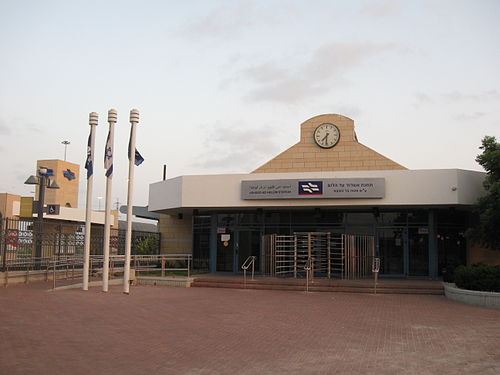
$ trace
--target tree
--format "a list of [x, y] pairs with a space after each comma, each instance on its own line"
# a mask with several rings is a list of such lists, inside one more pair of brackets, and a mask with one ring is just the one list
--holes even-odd
[[483, 183], [487, 195], [480, 197], [474, 207], [474, 211], [478, 217], [478, 222], [476, 226], [467, 231], [467, 235], [473, 242], [492, 250], [500, 250], [500, 145], [493, 136], [485, 136], [482, 141], [482, 146], [479, 148], [484, 151], [475, 159], [486, 171], [487, 175]]

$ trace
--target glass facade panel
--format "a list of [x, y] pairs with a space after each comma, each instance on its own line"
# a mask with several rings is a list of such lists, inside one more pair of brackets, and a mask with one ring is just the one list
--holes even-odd
[[[232, 230], [226, 229], [225, 233], [217, 233], [217, 243], [216, 272], [234, 272], [234, 234]], [[224, 238], [224, 236], [228, 237], [230, 238]]]
[[379, 230], [378, 235], [379, 255], [381, 259], [381, 266], [380, 273], [384, 275], [402, 275], [405, 273], [404, 268], [404, 234], [403, 229], [397, 228], [392, 229], [383, 229]]
[[193, 269], [199, 271], [203, 271], [208, 272], [210, 269], [210, 242], [211, 220], [211, 216], [193, 216]]
[[[377, 235], [377, 252], [381, 259], [381, 274], [425, 277], [443, 274], [444, 268], [450, 273], [457, 265], [466, 263], [466, 242], [463, 234], [467, 226], [469, 212], [452, 209], [435, 209], [433, 215], [435, 219], [429, 222], [429, 210], [399, 210], [385, 211], [374, 208], [369, 208], [363, 212], [346, 211], [342, 212], [337, 209], [310, 208], [293, 210], [260, 210], [233, 212], [206, 212], [194, 217], [193, 234], [193, 265], [195, 269], [223, 272], [241, 272], [241, 265], [249, 255], [260, 256], [261, 236], [265, 234], [275, 234], [290, 235], [296, 232], [317, 232], [342, 233], [362, 235]], [[429, 266], [429, 259], [437, 259], [437, 263]], [[229, 239], [224, 241], [221, 234], [229, 235]]]
[[466, 264], [467, 254], [466, 240], [464, 234], [465, 230], [468, 226], [469, 215], [465, 212], [452, 208], [437, 211], [437, 220], [438, 224], [437, 229], [438, 261], [438, 272], [445, 279], [447, 274], [452, 274], [458, 265]]
[[[260, 241], [261, 237], [259, 231], [240, 230], [238, 233], [238, 271], [241, 271], [241, 267], [246, 260], [250, 256], [256, 256], [257, 258], [254, 267], [255, 272], [259, 272], [260, 258], [261, 253], [260, 248], [261, 244]], [[251, 269], [248, 270], [251, 271]]]
[[408, 233], [408, 239], [409, 247], [408, 245], [409, 257], [409, 276], [429, 276], [429, 234], [422, 231], [417, 228], [409, 228]]

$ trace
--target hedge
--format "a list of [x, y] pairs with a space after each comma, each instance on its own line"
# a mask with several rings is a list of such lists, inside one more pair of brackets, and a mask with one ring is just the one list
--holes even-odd
[[492, 266], [481, 264], [474, 264], [476, 265], [466, 266], [461, 265], [457, 267], [454, 272], [454, 281], [457, 287], [470, 290], [493, 292], [500, 292], [500, 266]]

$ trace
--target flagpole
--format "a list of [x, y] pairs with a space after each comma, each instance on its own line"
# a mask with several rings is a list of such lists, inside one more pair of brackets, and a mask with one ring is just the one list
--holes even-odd
[[130, 285], [129, 281], [130, 277], [131, 243], [132, 235], [132, 219], [133, 197], [133, 184], [135, 164], [135, 155], [136, 133], [136, 126], [139, 121], [139, 111], [135, 109], [130, 110], [130, 116], [131, 130], [129, 144], [129, 167], [128, 182], [127, 205], [127, 225], [125, 247], [125, 261], [124, 270], [123, 293], [129, 294]]
[[[108, 292], [109, 276], [109, 261], [110, 239], [110, 228], [111, 224], [110, 222], [112, 199], [111, 194], [112, 190], [113, 160], [114, 126], [117, 121], [117, 111], [111, 108], [108, 113], [109, 132], [105, 152], [105, 168], [107, 168], [106, 173], [106, 189], [105, 212], [104, 237], [103, 258], [103, 292]], [[106, 160], [111, 158], [111, 165], [107, 166]]]
[[93, 181], [94, 150], [95, 142], [95, 130], [98, 123], [98, 114], [92, 111], [89, 115], [89, 124], [91, 128], [89, 140], [87, 147], [87, 158], [85, 167], [87, 168], [87, 181], [86, 204], [86, 219], [85, 226], [84, 249], [83, 279], [83, 290], [88, 290], [89, 276], [90, 245], [91, 227], [92, 203]]

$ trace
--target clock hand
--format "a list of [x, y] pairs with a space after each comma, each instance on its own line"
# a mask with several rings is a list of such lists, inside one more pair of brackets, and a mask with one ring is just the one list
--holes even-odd
[[327, 145], [327, 139], [329, 135], [329, 133], [325, 133], [327, 134], [323, 137], [322, 141], [324, 141], [324, 145]]

